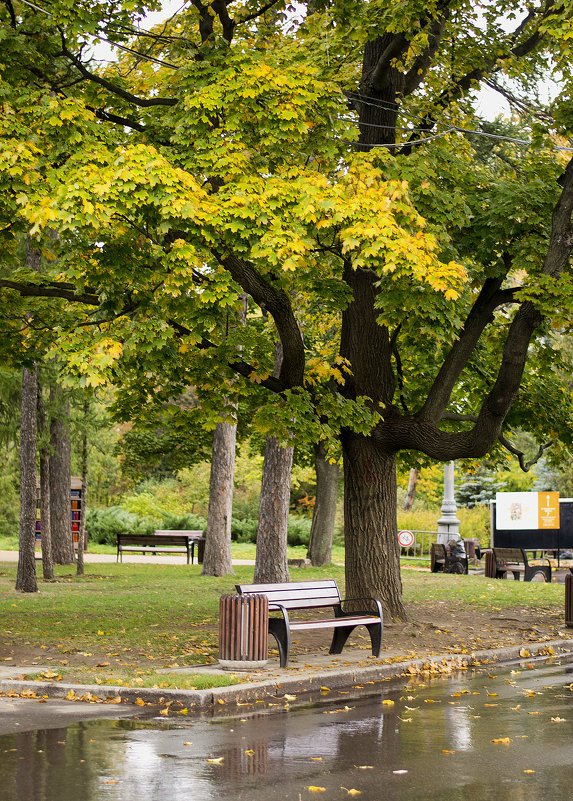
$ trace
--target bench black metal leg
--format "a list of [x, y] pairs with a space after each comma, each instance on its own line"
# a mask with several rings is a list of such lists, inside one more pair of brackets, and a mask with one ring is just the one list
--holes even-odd
[[356, 626], [347, 626], [349, 627], [336, 628], [334, 631], [331, 645], [329, 653], [334, 654], [340, 654], [342, 651], [345, 644], [355, 627]]
[[284, 620], [280, 618], [269, 618], [269, 632], [274, 638], [276, 640], [279, 652], [280, 662], [280, 667], [286, 667], [288, 663], [288, 659], [290, 650], [290, 630], [286, 625]]
[[372, 648], [372, 655], [377, 658], [380, 655], [382, 639], [383, 628], [382, 623], [373, 623], [375, 624], [366, 625], [370, 635]]
[[[340, 654], [355, 626], [349, 626], [335, 629], [329, 653], [334, 654]], [[382, 623], [373, 623], [366, 626], [370, 636], [372, 648], [372, 655], [378, 657], [381, 649], [382, 635]]]

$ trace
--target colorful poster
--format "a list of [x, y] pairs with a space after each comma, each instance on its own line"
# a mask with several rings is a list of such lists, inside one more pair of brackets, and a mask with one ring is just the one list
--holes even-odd
[[559, 492], [540, 492], [538, 495], [539, 504], [538, 509], [538, 529], [560, 529], [559, 499]]
[[559, 510], [559, 492], [545, 492], [541, 493], [531, 492], [502, 492], [496, 494], [496, 529], [501, 530], [522, 530], [559, 529], [560, 525]]

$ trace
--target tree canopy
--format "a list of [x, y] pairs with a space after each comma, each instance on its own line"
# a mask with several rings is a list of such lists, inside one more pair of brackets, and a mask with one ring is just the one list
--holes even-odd
[[[483, 456], [525, 419], [542, 440], [567, 436], [571, 398], [551, 382], [550, 327], [568, 328], [570, 316], [573, 185], [570, 40], [573, 35], [571, 3], [499, 1], [479, 5], [460, 0], [315, 1], [306, 5], [195, 0], [153, 31], [139, 27], [143, 4], [3, 1], [0, 62], [4, 112], [0, 125], [0, 227], [5, 243], [3, 298], [22, 304], [20, 317], [12, 312], [9, 341], [30, 350], [39, 330], [50, 331], [50, 348], [65, 355], [72, 370], [87, 386], [121, 378], [131, 386], [133, 407], [192, 386], [206, 413], [216, 420], [223, 405], [251, 395], [259, 400], [253, 424], [288, 441], [297, 435], [328, 443], [340, 438], [344, 456], [348, 587], [354, 595], [379, 595], [392, 614], [403, 616], [395, 517], [395, 453], [406, 450], [441, 460]], [[512, 134], [481, 123], [474, 111], [476, 91], [485, 83], [507, 97], [515, 111]], [[42, 275], [23, 269], [17, 242], [28, 232], [44, 244]], [[104, 65], [93, 60], [94, 41], [115, 43], [118, 59]], [[540, 102], [539, 86], [551, 78], [560, 90], [550, 105]], [[246, 326], [233, 325], [244, 293], [250, 299]], [[274, 344], [278, 336], [284, 352], [280, 375], [273, 375]], [[336, 348], [321, 335], [333, 326]]]

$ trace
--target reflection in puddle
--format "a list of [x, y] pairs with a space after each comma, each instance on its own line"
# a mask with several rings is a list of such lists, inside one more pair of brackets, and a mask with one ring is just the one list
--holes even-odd
[[34, 731], [0, 737], [0, 798], [4, 801], [202, 801], [219, 801], [282, 801], [331, 801], [360, 795], [360, 801], [494, 801], [534, 801], [538, 799], [569, 800], [573, 783], [572, 751], [573, 717], [570, 663], [558, 660], [529, 669], [526, 665], [492, 675], [486, 671], [468, 672], [447, 679], [388, 685], [383, 695], [352, 699], [349, 695], [343, 705], [329, 705], [226, 720], [169, 721], [97, 720], [60, 729]]

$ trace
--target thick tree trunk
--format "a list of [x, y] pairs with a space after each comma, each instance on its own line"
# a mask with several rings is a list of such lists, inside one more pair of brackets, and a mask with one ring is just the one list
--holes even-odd
[[326, 451], [324, 443], [320, 442], [315, 447], [316, 496], [308, 549], [308, 556], [313, 566], [321, 566], [329, 564], [331, 560], [335, 518], [338, 495], [338, 484], [339, 470], [338, 463], [331, 463], [326, 457]]
[[289, 582], [287, 550], [287, 536], [293, 451], [293, 447], [282, 448], [277, 438], [268, 437], [266, 441], [261, 490], [257, 536], [257, 546], [254, 582]]
[[231, 558], [231, 530], [236, 438], [236, 424], [222, 422], [217, 425], [214, 435], [212, 453], [209, 502], [205, 548], [202, 575], [220, 576], [234, 573]]
[[410, 469], [409, 479], [407, 493], [403, 509], [405, 511], [410, 511], [412, 507], [415, 495], [417, 485], [418, 477], [418, 470], [414, 468]]
[[375, 597], [382, 601], [385, 611], [394, 619], [405, 620], [407, 616], [402, 600], [402, 586], [400, 576], [400, 550], [397, 537], [396, 513], [397, 495], [395, 457], [381, 452], [372, 439], [348, 433], [343, 438], [345, 490], [344, 494], [346, 593], [347, 597]]
[[37, 401], [37, 409], [38, 429], [41, 439], [41, 445], [39, 451], [40, 492], [41, 545], [43, 576], [45, 580], [51, 581], [55, 579], [52, 546], [50, 502], [50, 483], [49, 432], [46, 422], [46, 417], [41, 386], [38, 384]]
[[19, 555], [16, 584], [16, 590], [24, 592], [38, 592], [35, 561], [36, 485], [36, 461], [37, 427], [36, 411], [37, 405], [37, 369], [29, 370], [24, 367], [22, 375], [21, 422], [20, 435], [20, 515], [19, 538]]
[[53, 385], [51, 391], [52, 405], [59, 409], [52, 418], [50, 426], [50, 438], [52, 453], [50, 460], [50, 493], [53, 559], [56, 564], [70, 564], [75, 561], [71, 525], [70, 489], [71, 483], [71, 451], [69, 433], [67, 423], [69, 412], [67, 403], [63, 403], [62, 398]]

